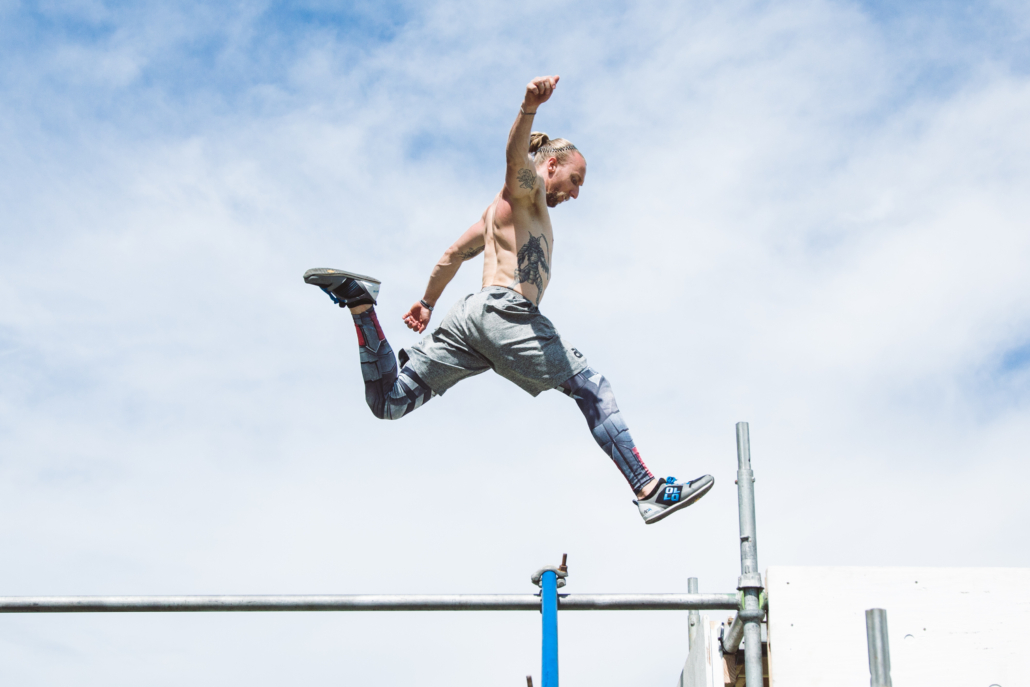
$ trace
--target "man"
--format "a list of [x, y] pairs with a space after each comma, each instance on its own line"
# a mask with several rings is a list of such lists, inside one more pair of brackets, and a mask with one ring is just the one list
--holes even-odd
[[618, 408], [608, 380], [588, 366], [581, 352], [566, 345], [547, 318], [537, 310], [551, 277], [553, 235], [548, 210], [578, 196], [586, 174], [585, 158], [570, 142], [530, 131], [537, 108], [550, 98], [560, 77], [537, 77], [527, 87], [525, 97], [507, 142], [507, 165], [504, 187], [476, 222], [445, 253], [432, 272], [425, 294], [402, 318], [410, 329], [424, 332], [440, 296], [463, 262], [484, 252], [483, 290], [455, 304], [437, 329], [412, 348], [400, 351], [400, 370], [373, 308], [381, 283], [376, 279], [335, 269], [319, 268], [305, 272], [304, 281], [321, 287], [341, 307], [349, 307], [356, 326], [367, 401], [376, 417], [397, 420], [461, 380], [492, 369], [533, 395], [556, 387], [577, 401], [599, 446], [612, 458], [635, 493], [637, 506], [645, 523], [652, 524], [693, 503], [710, 490], [715, 480], [708, 474], [682, 485], [673, 478], [655, 479], [641, 459]]

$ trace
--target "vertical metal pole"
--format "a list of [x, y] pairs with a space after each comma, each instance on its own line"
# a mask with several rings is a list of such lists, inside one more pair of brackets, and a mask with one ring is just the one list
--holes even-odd
[[873, 608], [865, 611], [867, 631], [868, 656], [871, 679], [870, 683], [871, 687], [891, 687], [889, 647], [886, 610]]
[[746, 687], [763, 687], [763, 669], [761, 635], [761, 621], [764, 615], [760, 605], [760, 595], [763, 588], [761, 575], [758, 571], [754, 491], [754, 480], [750, 459], [749, 427], [747, 422], [739, 422], [736, 426], [738, 461], [737, 477], [739, 521], [741, 552], [741, 576], [738, 582], [738, 590], [743, 592], [742, 606], [739, 616], [744, 623], [745, 663], [745, 675]]
[[544, 571], [541, 577], [542, 648], [542, 662], [541, 683], [542, 687], [559, 687], [558, 660], [557, 592], [557, 576], [553, 570]]
[[[693, 649], [700, 624], [700, 613], [696, 610], [691, 610], [688, 615], [688, 651]], [[688, 593], [694, 594], [699, 592], [698, 582], [698, 578], [692, 577], [688, 579]]]

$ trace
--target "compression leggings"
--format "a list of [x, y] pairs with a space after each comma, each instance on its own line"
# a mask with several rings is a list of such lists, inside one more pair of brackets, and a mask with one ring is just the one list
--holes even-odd
[[405, 366], [398, 372], [395, 355], [385, 337], [374, 309], [370, 309], [353, 316], [358, 337], [359, 351], [367, 404], [377, 418], [394, 420], [402, 417], [419, 407], [433, 397], [434, 393], [409, 366]]
[[[407, 364], [398, 372], [396, 357], [382, 330], [374, 309], [353, 316], [358, 337], [359, 351], [367, 404], [377, 418], [395, 420], [405, 416], [431, 399], [435, 394]], [[574, 399], [582, 412], [596, 441], [605, 453], [614, 461], [634, 492], [639, 492], [653, 477], [641, 458], [618, 408], [609, 382], [599, 373], [589, 367], [562, 384], [559, 389]]]
[[584, 416], [597, 443], [615, 463], [635, 493], [639, 493], [654, 477], [642, 460], [619, 410], [609, 382], [604, 376], [588, 367], [562, 384], [559, 389], [575, 400]]

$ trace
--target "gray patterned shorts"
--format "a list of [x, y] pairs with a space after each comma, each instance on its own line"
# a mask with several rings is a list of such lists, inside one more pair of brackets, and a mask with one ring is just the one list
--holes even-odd
[[492, 369], [534, 396], [544, 391], [555, 388], [587, 367], [587, 361], [580, 352], [564, 343], [552, 324], [533, 303], [516, 292], [505, 287], [489, 286], [478, 293], [469, 295], [454, 305], [437, 328], [416, 345], [402, 351], [400, 358], [437, 394], [441, 394], [461, 380]]

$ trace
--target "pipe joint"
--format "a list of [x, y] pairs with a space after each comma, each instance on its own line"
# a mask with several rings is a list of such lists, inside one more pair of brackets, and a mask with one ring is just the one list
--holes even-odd
[[742, 609], [738, 612], [738, 616], [743, 623], [754, 622], [762, 622], [765, 616], [765, 612], [760, 609]]
[[762, 578], [760, 573], [745, 573], [738, 578], [737, 590], [755, 589], [762, 590], [763, 588]]

